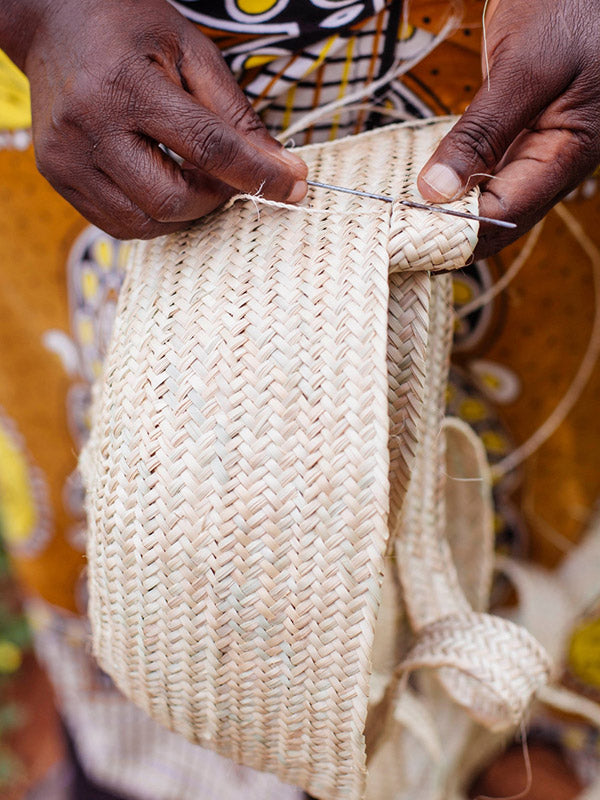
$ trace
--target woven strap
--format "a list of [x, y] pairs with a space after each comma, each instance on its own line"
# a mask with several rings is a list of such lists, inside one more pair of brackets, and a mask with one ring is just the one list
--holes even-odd
[[[396, 546], [406, 604], [414, 629], [425, 636], [411, 663], [425, 663], [432, 623], [449, 614], [464, 622], [469, 613], [444, 535], [440, 432], [451, 325], [450, 277], [431, 277], [430, 270], [462, 266], [475, 244], [476, 223], [312, 188], [306, 208], [268, 207], [242, 199], [178, 235], [136, 245], [120, 297], [113, 338], [94, 405], [92, 434], [80, 461], [87, 489], [90, 610], [96, 657], [124, 693], [161, 722], [197, 742], [329, 800], [361, 798], [365, 783], [365, 728], [371, 655], [385, 553]], [[388, 128], [333, 143], [302, 148], [313, 179], [398, 196], [416, 196], [416, 173], [450, 123], [436, 121]], [[478, 202], [474, 192], [456, 206], [474, 212]], [[491, 642], [478, 635], [482, 658]], [[444, 639], [445, 654], [457, 651]]]
[[488, 614], [467, 612], [437, 620], [420, 631], [417, 641], [403, 661], [402, 670], [408, 671], [420, 668], [437, 669], [439, 677], [455, 701], [471, 710], [476, 719], [493, 730], [503, 730], [521, 720], [533, 695], [548, 679], [547, 657], [544, 650], [525, 629], [499, 617]]
[[[405, 606], [418, 640], [397, 670], [399, 674], [420, 667], [436, 668], [438, 677], [455, 701], [467, 708], [474, 717], [493, 730], [502, 730], [517, 724], [525, 712], [535, 691], [547, 681], [552, 665], [542, 646], [524, 629], [507, 620], [486, 614], [475, 614], [470, 607], [485, 608], [492, 565], [493, 541], [491, 512], [474, 522], [469, 519], [469, 509], [454, 509], [464, 521], [463, 538], [472, 544], [468, 559], [476, 565], [482, 581], [468, 600], [459, 573], [469, 569], [468, 563], [456, 565], [447, 536], [446, 501], [448, 478], [446, 471], [444, 424], [444, 406], [451, 337], [451, 317], [448, 312], [451, 301], [449, 284], [437, 280], [433, 283], [429, 312], [429, 336], [425, 358], [427, 366], [422, 405], [414, 417], [417, 447], [405, 499], [392, 532]], [[491, 510], [491, 479], [481, 451], [477, 460], [480, 481], [479, 488], [484, 502]], [[472, 433], [473, 448], [483, 448]], [[478, 552], [479, 544], [473, 539], [486, 543]]]

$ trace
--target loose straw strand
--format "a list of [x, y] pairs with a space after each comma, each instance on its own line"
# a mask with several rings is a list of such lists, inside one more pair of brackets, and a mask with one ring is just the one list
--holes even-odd
[[387, 72], [381, 77], [358, 90], [317, 108], [301, 117], [278, 135], [278, 139], [283, 142], [312, 125], [318, 120], [340, 109], [374, 94], [377, 90], [389, 84], [394, 80], [407, 72], [420, 62], [454, 31], [459, 25], [463, 15], [463, 0], [452, 0], [452, 7], [441, 30], [429, 43], [426, 48], [411, 59], [407, 60], [397, 59]]
[[[225, 210], [230, 207], [235, 203], [239, 201], [249, 201], [253, 203], [257, 212], [257, 217], [260, 217], [259, 205], [272, 208], [279, 209], [301, 214], [356, 219], [357, 210], [333, 210], [327, 207], [317, 208], [313, 206], [293, 204], [279, 201], [268, 200], [259, 194], [242, 193], [236, 195], [230, 199], [224, 207]], [[378, 208], [374, 210], [361, 209], [361, 215], [377, 218], [381, 217], [381, 210]]]
[[487, 290], [483, 293], [456, 311], [457, 318], [463, 318], [491, 301], [507, 287], [520, 271], [529, 258], [537, 243], [544, 225], [544, 219], [535, 226], [529, 234], [522, 249], [513, 261], [502, 277]]
[[485, 19], [488, 6], [490, 0], [485, 0], [482, 15], [482, 39], [485, 68], [485, 75], [487, 83], [487, 90], [490, 91], [490, 77], [489, 62], [487, 40], [486, 22]]
[[593, 701], [561, 686], [553, 685], [548, 685], [538, 690], [537, 695], [537, 699], [543, 703], [553, 708], [579, 717], [592, 725], [600, 732], [600, 704]]
[[527, 459], [543, 444], [551, 437], [568, 415], [580, 397], [591, 376], [593, 370], [600, 355], [600, 251], [584, 230], [581, 225], [566, 208], [562, 202], [553, 208], [591, 261], [594, 287], [594, 318], [588, 346], [575, 376], [568, 389], [554, 410], [546, 420], [529, 439], [494, 466], [492, 470], [494, 477], [501, 477]]
[[532, 768], [528, 745], [526, 728], [523, 720], [520, 724], [520, 735], [526, 779], [525, 787], [518, 793], [508, 796], [498, 796], [478, 795], [475, 800], [519, 800], [527, 796], [532, 786], [533, 779]]

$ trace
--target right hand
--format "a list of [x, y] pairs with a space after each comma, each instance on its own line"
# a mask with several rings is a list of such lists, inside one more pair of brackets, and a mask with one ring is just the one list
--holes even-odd
[[[296, 202], [305, 195], [307, 168], [303, 161], [282, 148], [268, 133], [239, 88], [215, 45], [164, 0], [44, 0], [25, 0], [23, 6], [36, 6], [37, 24], [27, 44], [26, 52], [16, 54], [31, 83], [34, 147], [39, 170], [59, 192], [89, 220], [116, 238], [148, 238], [174, 231], [215, 209], [236, 192], [257, 193], [271, 200]], [[194, 167], [182, 169], [159, 148], [161, 142]]]
[[514, 230], [481, 224], [474, 258], [488, 258], [530, 230], [553, 206], [577, 187], [600, 163], [600, 62], [598, 58], [598, 42], [600, 38], [600, 8], [597, 0], [571, 0], [559, 3], [554, 0], [490, 0], [486, 20], [489, 72], [489, 86], [485, 80], [469, 107], [439, 146], [420, 174], [417, 184], [425, 200], [438, 203], [461, 197], [472, 185], [483, 184], [478, 213], [517, 223]]

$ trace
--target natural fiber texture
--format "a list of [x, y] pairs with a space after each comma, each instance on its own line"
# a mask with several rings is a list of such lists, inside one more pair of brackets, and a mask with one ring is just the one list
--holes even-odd
[[[420, 666], [440, 667], [440, 678], [456, 699], [494, 727], [513, 723], [547, 673], [547, 663], [537, 643], [509, 623], [472, 612], [460, 585], [444, 530], [443, 402], [451, 329], [449, 276], [431, 276], [430, 270], [463, 266], [476, 242], [476, 223], [314, 188], [305, 207], [281, 208], [240, 200], [179, 235], [136, 245], [121, 295], [113, 339], [95, 401], [92, 435], [82, 457], [89, 521], [90, 612], [96, 657], [122, 690], [160, 722], [232, 759], [276, 775], [326, 800], [361, 798], [364, 791], [368, 686], [384, 559], [395, 547], [404, 603], [418, 640], [401, 672]], [[419, 169], [449, 125], [448, 120], [397, 126], [302, 150], [314, 180], [416, 198], [415, 180]], [[455, 206], [476, 212], [474, 192]]]
[[[245, 768], [191, 743], [152, 720], [141, 710], [125, 700], [89, 657], [89, 630], [83, 619], [75, 616], [63, 617], [51, 613], [43, 602], [32, 600], [26, 605], [33, 621], [45, 620], [35, 642], [36, 657], [51, 678], [62, 720], [77, 743], [77, 754], [89, 779], [116, 796], [144, 800], [274, 800], [306, 800], [301, 790], [282, 784], [274, 776]], [[40, 800], [50, 800], [44, 795]]]

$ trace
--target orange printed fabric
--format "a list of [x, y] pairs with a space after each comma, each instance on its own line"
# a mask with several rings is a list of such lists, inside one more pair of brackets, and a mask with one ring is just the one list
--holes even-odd
[[[0, 524], [26, 590], [61, 609], [83, 612], [85, 604], [84, 524], [81, 485], [76, 469], [76, 453], [87, 434], [90, 384], [100, 371], [110, 332], [128, 247], [90, 225], [37, 174], [30, 142], [26, 80], [2, 57], [0, 69]], [[494, 258], [471, 265], [454, 276], [457, 316], [452, 373], [448, 393], [449, 412], [466, 420], [477, 431], [498, 474], [494, 489], [498, 551], [555, 570], [565, 557], [573, 554], [589, 527], [600, 493], [600, 429], [597, 405], [600, 388], [599, 365], [552, 436], [521, 464], [503, 471], [508, 455], [529, 439], [560, 402], [570, 386], [588, 349], [595, 316], [594, 265], [589, 253], [600, 246], [598, 179], [591, 177], [566, 202], [567, 212], [584, 227], [589, 248], [557, 212], [550, 213], [527, 259], [506, 290], [484, 305], [475, 308], [476, 300], [496, 282], [523, 248], [523, 240]], [[343, 97], [379, 78], [394, 60], [425, 56], [402, 77], [376, 93], [375, 102], [398, 118], [463, 112], [480, 83], [481, 2], [468, 2], [462, 22], [450, 39], [428, 52], [450, 8], [443, 0], [410, 3], [407, 19], [398, 4], [362, 3], [288, 2], [281, 0], [235, 0], [235, 14], [206, 17], [205, 2], [174, 4], [219, 41], [230, 65], [272, 131], [278, 132], [313, 107]], [[600, 697], [599, 657], [600, 585], [595, 599], [575, 620], [564, 653], [565, 679], [588, 697]], [[352, 133], [385, 120], [381, 112], [365, 108], [339, 112], [318, 122], [295, 140], [299, 143]], [[576, 740], [585, 752], [599, 746], [588, 730]], [[508, 597], [504, 582], [497, 581], [494, 598], [499, 602]], [[295, 38], [288, 32], [296, 14], [302, 22]], [[281, 38], [274, 44], [272, 27], [281, 24]], [[577, 737], [565, 722], [564, 737]]]

